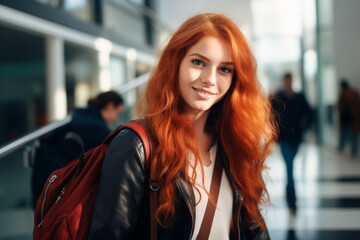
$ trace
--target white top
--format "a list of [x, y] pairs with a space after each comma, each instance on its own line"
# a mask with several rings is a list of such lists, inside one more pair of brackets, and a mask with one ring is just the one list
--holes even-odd
[[[228, 240], [230, 236], [230, 227], [232, 218], [233, 200], [233, 195], [231, 187], [226, 175], [226, 174], [223, 168], [221, 182], [217, 204], [209, 237], [209, 239], [224, 240]], [[208, 200], [208, 196], [204, 190], [199, 186], [202, 186], [202, 179], [201, 168], [200, 164], [197, 168], [197, 172], [196, 183], [201, 194], [201, 199], [200, 203], [196, 206], [195, 211], [195, 225], [192, 240], [195, 240], [199, 232], [200, 228], [205, 212]], [[210, 156], [211, 164], [206, 167], [204, 165], [204, 181], [206, 190], [210, 193], [210, 188], [216, 155], [217, 149], [217, 145], [214, 145], [210, 150]], [[198, 202], [200, 197], [197, 190], [193, 187], [195, 197], [195, 201]], [[192, 168], [190, 168], [188, 173], [191, 178]]]

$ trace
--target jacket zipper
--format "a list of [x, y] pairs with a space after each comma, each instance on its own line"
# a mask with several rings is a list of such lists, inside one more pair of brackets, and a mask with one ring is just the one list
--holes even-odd
[[62, 189], [61, 191], [57, 197], [56, 202], [55, 200], [55, 204], [59, 202], [62, 196], [63, 196], [65, 192], [66, 184]]
[[46, 187], [43, 200], [41, 206], [41, 220], [39, 224], [38, 223], [38, 228], [40, 228], [42, 224], [44, 216], [44, 212], [45, 204], [47, 196], [48, 190], [51, 185], [55, 180], [57, 177], [56, 175], [52, 175], [48, 182], [48, 183]]
[[183, 188], [182, 184], [179, 184], [177, 180], [176, 183], [179, 189], [182, 194], [188, 208], [192, 218], [192, 225], [190, 234], [190, 238], [189, 238], [190, 240], [192, 236], [194, 231], [194, 224], [195, 220], [194, 215], [191, 209], [191, 204], [187, 196], [188, 196], [185, 189]]
[[237, 219], [238, 236], [238, 240], [242, 239], [241, 238], [240, 226], [239, 222], [241, 211], [241, 209], [243, 201], [243, 197], [241, 195], [240, 201], [240, 205], [238, 214]]

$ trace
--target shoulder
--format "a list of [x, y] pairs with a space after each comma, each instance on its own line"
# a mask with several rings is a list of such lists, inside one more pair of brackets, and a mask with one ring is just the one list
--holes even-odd
[[133, 145], [139, 147], [143, 147], [143, 144], [140, 137], [139, 136], [136, 132], [130, 129], [125, 128], [120, 131], [119, 132], [114, 138], [111, 142], [110, 146], [120, 144], [124, 146], [129, 146]]
[[296, 99], [299, 101], [304, 102], [302, 103], [307, 103], [305, 96], [303, 93], [296, 93]]
[[140, 145], [142, 145], [142, 143], [141, 139], [138, 134], [134, 131], [130, 129], [125, 128], [125, 129], [120, 130], [111, 142], [111, 146], [112, 145], [120, 142], [127, 145], [132, 145], [130, 144], [136, 143]]
[[107, 155], [111, 155], [112, 156], [114, 154], [118, 156], [121, 155], [127, 155], [125, 154], [131, 155], [141, 160], [141, 164], [144, 165], [145, 163], [145, 153], [143, 144], [141, 139], [138, 134], [134, 131], [130, 129], [122, 129], [114, 138], [111, 142], [109, 146], [109, 149]]
[[304, 94], [302, 92], [298, 92], [297, 94], [296, 92], [296, 97], [301, 98], [305, 98]]
[[100, 110], [97, 109], [92, 107], [88, 107], [88, 108], [76, 108], [72, 114], [72, 123], [87, 122], [103, 122], [103, 119], [101, 115]]
[[284, 90], [278, 90], [275, 95], [277, 97], [282, 97], [286, 96], [286, 94]]
[[283, 90], [279, 90], [279, 92], [278, 90], [272, 98], [271, 96], [271, 102], [274, 104], [284, 103], [288, 98], [286, 94]]

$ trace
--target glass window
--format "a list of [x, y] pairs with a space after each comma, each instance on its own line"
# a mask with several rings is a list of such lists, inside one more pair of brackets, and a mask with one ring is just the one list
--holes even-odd
[[93, 95], [97, 93], [98, 85], [98, 73], [97, 52], [93, 50], [82, 47], [65, 42], [65, 62], [66, 84], [67, 101], [68, 108], [68, 112], [70, 112], [76, 107], [83, 107], [87, 106], [87, 102], [89, 98]]
[[302, 91], [301, 68], [301, 61], [302, 57], [301, 42], [302, 30], [301, 5], [299, 0], [292, 1], [282, 0], [251, 0], [251, 7], [253, 19], [253, 32], [255, 39], [255, 53], [259, 68], [259, 78], [262, 84], [270, 93], [275, 91], [282, 86], [282, 77], [285, 72], [291, 72], [293, 75], [293, 86], [295, 91]]
[[79, 19], [90, 22], [93, 21], [93, 8], [94, 8], [93, 4], [93, 0], [65, 0], [64, 3], [63, 9]]
[[[339, 60], [341, 57], [336, 58], [334, 50], [335, 51], [334, 12], [338, 9], [334, 8], [333, 1], [327, 0], [319, 0], [318, 3], [318, 23], [319, 31], [317, 36], [318, 38], [319, 46], [318, 53], [319, 51], [318, 68], [319, 76], [318, 80], [321, 84], [322, 88], [321, 91], [317, 91], [317, 94], [321, 93], [321, 97], [322, 101], [320, 102], [319, 111], [319, 125], [322, 130], [323, 135], [321, 136], [324, 143], [338, 148], [338, 138], [336, 129], [339, 123], [339, 113], [337, 108], [338, 94], [338, 85], [337, 72], [339, 69]], [[344, 34], [338, 34], [338, 36], [344, 36]], [[349, 65], [347, 61], [345, 65]], [[338, 64], [335, 63], [337, 59]]]
[[104, 18], [103, 22], [105, 27], [112, 30], [117, 33], [127, 37], [129, 39], [139, 44], [146, 44], [145, 26], [145, 22], [142, 14], [136, 9], [124, 0], [111, 0], [104, 2], [104, 12], [103, 16]]
[[90, 98], [96, 95], [101, 91], [106, 91], [111, 89], [115, 90], [119, 90], [126, 81], [126, 64], [124, 59], [113, 55], [108, 55], [104, 53], [100, 53], [94, 50], [79, 46], [69, 43], [65, 43], [65, 61], [66, 83], [66, 89], [68, 105], [68, 112], [70, 112], [77, 107], [86, 107], [89, 99]]
[[93, 20], [94, 3], [93, 5], [94, 0], [36, 0], [36, 1], [54, 8], [58, 8], [63, 10], [69, 13], [79, 19], [85, 21], [90, 22], [94, 21]]
[[0, 25], [0, 36], [1, 40], [0, 49], [0, 134], [0, 145], [15, 139], [47, 123], [45, 99], [46, 94], [45, 81], [45, 62], [44, 39], [38, 36], [5, 27]]
[[111, 84], [113, 89], [119, 89], [126, 81], [126, 64], [124, 59], [111, 55], [110, 58], [109, 70], [111, 79]]
[[295, 91], [301, 91], [302, 87], [301, 85], [300, 72], [300, 55], [301, 57], [300, 44], [299, 39], [295, 38], [284, 38], [263, 37], [255, 41], [255, 54], [258, 61], [260, 72], [260, 80], [265, 89], [271, 92], [281, 87], [283, 74], [286, 72], [291, 72], [293, 75], [293, 86]]

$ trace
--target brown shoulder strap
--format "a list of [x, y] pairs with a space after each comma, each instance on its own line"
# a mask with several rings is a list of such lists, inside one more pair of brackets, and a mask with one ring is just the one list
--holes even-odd
[[219, 151], [217, 151], [217, 153], [212, 178], [210, 189], [210, 194], [213, 199], [214, 203], [211, 202], [210, 199], [208, 200], [203, 220], [202, 221], [198, 235], [196, 239], [199, 240], [205, 240], [209, 239], [209, 236], [217, 204], [221, 182], [222, 172], [223, 168], [222, 167], [222, 161], [219, 156]]

